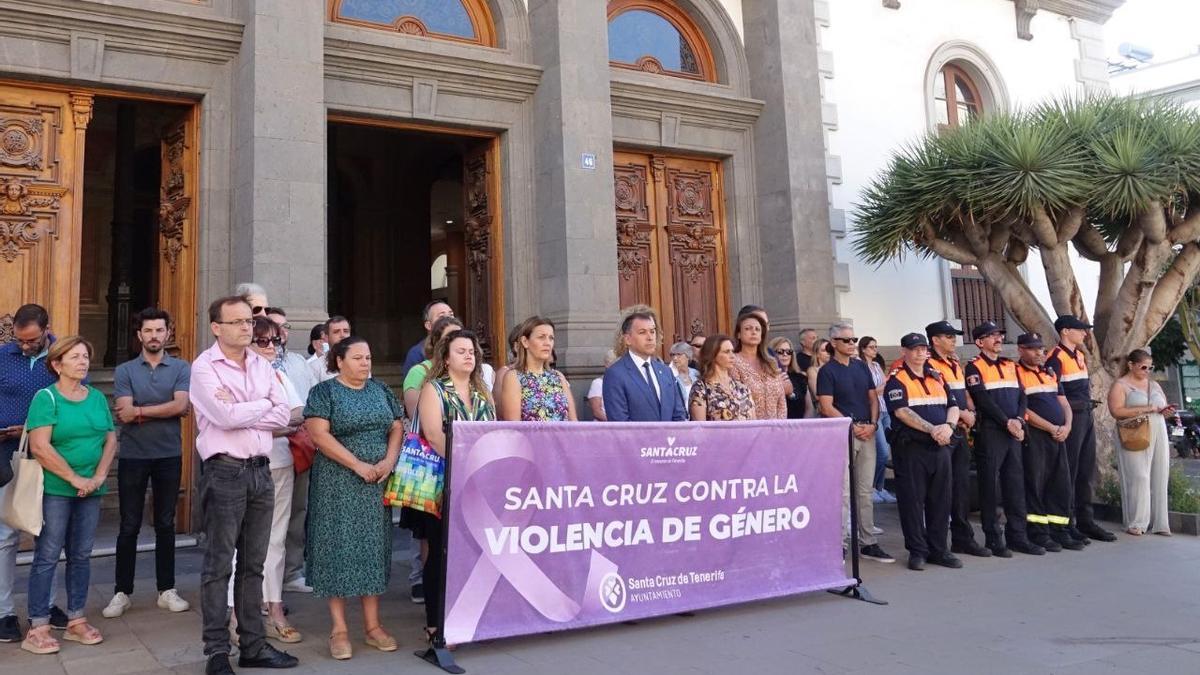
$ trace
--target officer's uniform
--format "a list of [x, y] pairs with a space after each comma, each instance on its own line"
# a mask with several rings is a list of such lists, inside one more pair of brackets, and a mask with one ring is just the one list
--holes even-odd
[[[1060, 344], [1048, 355], [1046, 365], [1058, 375], [1071, 408], [1073, 417], [1072, 426], [1066, 442], [1066, 454], [1072, 489], [1072, 527], [1083, 535], [1108, 541], [1114, 540], [1115, 536], [1099, 527], [1094, 520], [1092, 504], [1093, 497], [1092, 482], [1096, 466], [1096, 445], [1092, 409], [1089, 374], [1085, 355], [1079, 351], [1073, 351]], [[1067, 328], [1091, 329], [1090, 325], [1073, 316], [1065, 315], [1056, 319], [1055, 328], [1060, 331]]]
[[[1047, 539], [1060, 544], [1070, 540], [1064, 534], [1069, 521], [1071, 490], [1064, 444], [1054, 439], [1050, 433], [1027, 424], [1023, 453], [1028, 532], [1031, 541], [1048, 548]], [[1028, 410], [1056, 427], [1067, 423], [1060, 400], [1064, 390], [1054, 371], [1044, 367], [1030, 368], [1018, 362], [1017, 374], [1026, 396]], [[1041, 347], [1040, 337], [1035, 334], [1021, 335], [1020, 346]]]
[[910, 427], [894, 415], [898, 409], [907, 408], [935, 427], [946, 423], [949, 410], [956, 407], [936, 370], [926, 365], [922, 374], [915, 373], [904, 363], [900, 368], [892, 372], [884, 387], [884, 397], [892, 421], [892, 445], [899, 514], [906, 548], [911, 555], [932, 561], [946, 558], [949, 552], [947, 539], [951, 491], [951, 446], [939, 446], [929, 434]]
[[[1024, 422], [1026, 399], [1017, 376], [1015, 362], [1001, 356], [994, 361], [981, 354], [965, 366], [966, 387], [974, 402], [978, 416], [975, 453], [978, 476], [981, 521], [987, 547], [998, 555], [1008, 555], [1006, 548], [1025, 550], [1031, 548], [1026, 531], [1026, 513], [1021, 443], [1008, 432], [1007, 424], [1010, 419]], [[972, 337], [976, 340], [1001, 330], [993, 322], [984, 322], [973, 330]], [[1006, 518], [1004, 532], [1000, 528], [997, 511], [1002, 502]]]
[[[951, 468], [950, 536], [954, 548], [966, 552], [987, 554], [987, 550], [980, 548], [974, 538], [973, 528], [969, 520], [970, 504], [970, 450], [965, 432], [957, 435], [950, 447]], [[944, 358], [931, 349], [928, 365], [939, 373], [952, 402], [961, 411], [969, 409], [966, 391], [964, 366], [955, 358]], [[942, 321], [926, 326], [926, 335], [930, 338], [936, 335], [962, 335], [962, 333], [947, 322]]]

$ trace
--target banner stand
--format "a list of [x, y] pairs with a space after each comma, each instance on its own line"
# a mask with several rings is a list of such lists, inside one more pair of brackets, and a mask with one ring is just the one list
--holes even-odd
[[877, 598], [871, 594], [865, 586], [860, 574], [860, 559], [859, 546], [857, 496], [855, 463], [853, 456], [853, 426], [852, 424], [847, 436], [848, 444], [848, 452], [849, 486], [848, 490], [849, 500], [850, 528], [850, 550], [852, 569], [852, 576], [856, 584], [840, 590], [832, 589], [827, 592], [843, 597], [855, 599], [878, 605], [888, 605], [887, 601]]
[[416, 656], [448, 673], [457, 675], [467, 672], [462, 667], [458, 666], [447, 646], [444, 635], [445, 625], [449, 527], [450, 516], [451, 466], [452, 468], [451, 451], [453, 444], [453, 425], [451, 420], [446, 419], [443, 426], [445, 434], [445, 448], [444, 489], [442, 499], [441, 528], [441, 552], [439, 576], [440, 582], [433, 592], [438, 594], [440, 601], [440, 611], [434, 633], [430, 637], [428, 647], [413, 653]]

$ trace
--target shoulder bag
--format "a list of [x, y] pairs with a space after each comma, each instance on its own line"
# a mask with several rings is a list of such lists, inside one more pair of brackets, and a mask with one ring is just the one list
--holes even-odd
[[[445, 474], [445, 460], [429, 444], [420, 431], [419, 410], [414, 410], [410, 428], [405, 436], [396, 466], [389, 480], [383, 497], [385, 505], [407, 507], [440, 518]], [[444, 392], [435, 384], [444, 400]]]
[[[42, 465], [32, 457], [29, 448], [28, 428], [22, 431], [18, 448], [12, 457], [12, 466], [13, 480], [5, 487], [0, 505], [0, 520], [13, 529], [26, 532], [35, 537], [40, 535], [43, 523], [44, 471]], [[48, 393], [56, 407], [57, 402], [52, 393]]]
[[[1121, 445], [1128, 451], [1142, 451], [1148, 448], [1150, 444], [1150, 427], [1148, 415], [1140, 415], [1136, 417], [1117, 421], [1118, 434]], [[1146, 394], [1147, 400], [1150, 401], [1150, 387], [1148, 384]]]

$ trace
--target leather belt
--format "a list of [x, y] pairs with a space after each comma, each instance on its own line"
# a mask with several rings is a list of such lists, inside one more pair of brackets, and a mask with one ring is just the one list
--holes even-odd
[[258, 456], [247, 459], [243, 459], [235, 458], [227, 454], [221, 453], [208, 458], [205, 462], [216, 462], [233, 465], [241, 467], [260, 467], [269, 465], [269, 456]]

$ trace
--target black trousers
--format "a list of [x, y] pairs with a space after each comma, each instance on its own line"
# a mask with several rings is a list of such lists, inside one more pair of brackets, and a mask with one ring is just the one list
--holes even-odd
[[1081, 409], [1072, 408], [1073, 414], [1072, 427], [1066, 441], [1066, 456], [1072, 490], [1073, 523], [1077, 526], [1089, 527], [1094, 525], [1092, 482], [1096, 466], [1096, 444], [1092, 410], [1089, 404]]
[[151, 488], [153, 496], [153, 522], [155, 533], [155, 555], [157, 588], [159, 592], [175, 588], [175, 513], [181, 478], [181, 456], [153, 459], [119, 459], [118, 476], [120, 523], [116, 546], [115, 592], [132, 593], [134, 588], [137, 538], [142, 525], [147, 486]]
[[1048, 432], [1028, 427], [1023, 452], [1028, 529], [1031, 538], [1038, 540], [1049, 536], [1051, 527], [1059, 527], [1068, 525], [1072, 494], [1064, 444], [1054, 440]]
[[[975, 451], [978, 476], [981, 522], [987, 545], [994, 546], [1003, 544], [1005, 535], [1010, 542], [1026, 541], [1026, 511], [1024, 493], [1024, 476], [1021, 445], [1007, 430], [989, 422], [981, 422], [978, 428]], [[1005, 512], [1005, 526], [1001, 529], [998, 514], [1002, 504]]]
[[439, 626], [443, 616], [442, 602], [445, 584], [443, 573], [445, 568], [444, 543], [441, 519], [427, 513], [413, 509], [407, 509], [406, 516], [411, 517], [414, 531], [422, 534], [428, 546], [428, 551], [422, 572], [425, 598], [426, 627]]
[[892, 457], [900, 518], [906, 549], [912, 554], [927, 558], [943, 556], [947, 553], [948, 522], [951, 502], [951, 446], [942, 447], [933, 442], [906, 438], [902, 435], [892, 447]]
[[951, 465], [950, 529], [951, 541], [956, 545], [964, 545], [974, 542], [973, 528], [969, 520], [970, 506], [970, 448], [964, 435], [948, 447]]

